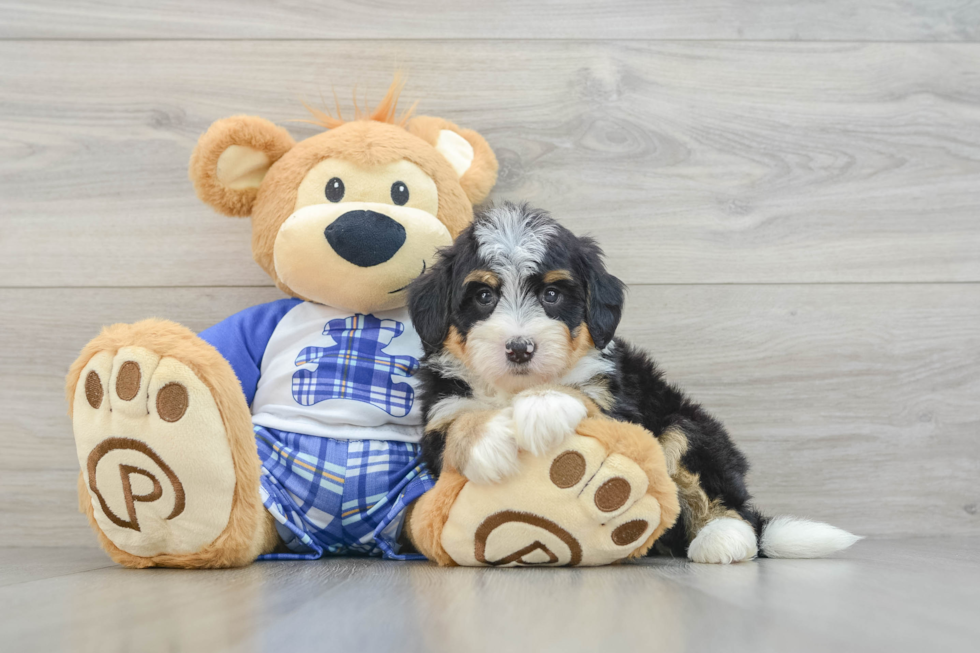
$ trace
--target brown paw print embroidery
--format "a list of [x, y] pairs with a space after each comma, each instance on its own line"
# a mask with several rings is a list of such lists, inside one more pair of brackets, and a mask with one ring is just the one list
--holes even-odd
[[[88, 455], [86, 468], [89, 488], [107, 518], [117, 526], [139, 532], [140, 528], [136, 507], [136, 503], [152, 503], [164, 497], [163, 484], [159, 474], [173, 491], [174, 505], [166, 519], [170, 520], [180, 515], [185, 509], [185, 493], [182, 483], [169, 465], [146, 442], [130, 437], [109, 437], [98, 443]], [[186, 411], [189, 403], [187, 390], [180, 383], [172, 382], [163, 386], [156, 394], [155, 404], [159, 418], [170, 423], [179, 421]], [[100, 462], [108, 455], [115, 452], [130, 452], [125, 457], [113, 456], [113, 463], [119, 468], [118, 487], [112, 488], [113, 495], [120, 490], [127, 515], [121, 516], [111, 508], [99, 485], [99, 478], [105, 479], [106, 475], [97, 473]], [[132, 402], [140, 392], [142, 374], [139, 364], [133, 361], [126, 361], [119, 367], [114, 388], [116, 399], [126, 402]], [[99, 409], [104, 399], [103, 384], [98, 373], [92, 369], [86, 376], [84, 384], [85, 399], [93, 409]], [[138, 493], [134, 489], [134, 476], [143, 478], [138, 484], [150, 488]], [[140, 458], [148, 459], [154, 465], [139, 466]], [[151, 467], [159, 472], [155, 474], [143, 467]]]
[[[552, 520], [531, 512], [516, 510], [504, 510], [488, 516], [476, 529], [474, 541], [474, 556], [479, 563], [494, 566], [518, 564], [530, 566], [551, 565], [577, 566], [583, 561], [583, 546], [573, 534]], [[588, 465], [585, 456], [577, 450], [567, 450], [555, 457], [549, 469], [549, 481], [558, 489], [577, 493], [587, 473]], [[620, 510], [633, 495], [633, 487], [626, 478], [615, 476], [603, 481], [594, 492], [592, 500], [599, 513], [610, 513]], [[620, 547], [634, 543], [648, 531], [649, 523], [643, 519], [635, 519], [623, 523], [611, 530], [609, 537], [615, 546]], [[500, 551], [507, 548], [507, 543], [514, 543], [512, 552], [505, 555], [488, 556], [488, 545], [495, 540], [490, 548]]]

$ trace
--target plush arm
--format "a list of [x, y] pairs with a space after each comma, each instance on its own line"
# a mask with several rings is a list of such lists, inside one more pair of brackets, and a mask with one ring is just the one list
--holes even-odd
[[240, 383], [248, 404], [252, 403], [259, 379], [262, 359], [273, 331], [285, 315], [302, 300], [290, 298], [251, 307], [231, 316], [200, 333], [199, 337], [217, 349], [232, 367]]

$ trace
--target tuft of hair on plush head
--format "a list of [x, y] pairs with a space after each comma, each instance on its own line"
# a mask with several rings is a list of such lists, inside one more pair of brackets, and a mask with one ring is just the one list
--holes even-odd
[[[363, 110], [358, 105], [355, 86], [353, 94], [354, 120], [369, 120], [404, 127], [413, 114], [418, 102], [413, 103], [411, 107], [396, 117], [398, 103], [404, 82], [400, 74], [396, 73], [392, 82], [385, 95], [376, 107], [371, 111], [367, 106]], [[303, 103], [315, 119], [298, 121], [321, 126], [328, 130], [342, 126], [348, 122], [342, 115], [338, 99], [334, 90], [335, 107], [337, 116], [330, 115], [329, 110], [321, 110]]]

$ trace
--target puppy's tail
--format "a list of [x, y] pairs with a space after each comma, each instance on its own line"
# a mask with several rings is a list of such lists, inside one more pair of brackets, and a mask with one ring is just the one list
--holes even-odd
[[819, 558], [847, 548], [859, 540], [863, 538], [826, 523], [810, 521], [790, 516], [780, 516], [769, 519], [764, 523], [759, 540], [759, 549], [761, 554], [770, 558]]

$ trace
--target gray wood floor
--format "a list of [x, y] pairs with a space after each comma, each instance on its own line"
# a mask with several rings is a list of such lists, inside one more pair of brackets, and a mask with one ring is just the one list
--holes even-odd
[[724, 567], [657, 558], [623, 566], [577, 570], [520, 570], [440, 569], [427, 563], [405, 563], [350, 559], [327, 559], [312, 563], [259, 563], [245, 569], [226, 571], [131, 570], [113, 566], [97, 549], [0, 549], [0, 640], [8, 651], [280, 651], [295, 650], [483, 652], [540, 651], [639, 651], [677, 653], [706, 651], [805, 652], [813, 651], [974, 652], [980, 633], [980, 540], [973, 537], [862, 541], [836, 559], [810, 561], [762, 560]]
[[[741, 650], [967, 650], [978, 637], [980, 511], [980, 2], [973, 0], [759, 0], [367, 2], [0, 0], [0, 450], [0, 641], [4, 650], [261, 650], [292, 646], [424, 650]], [[763, 510], [817, 517], [872, 537], [836, 560], [764, 561], [722, 569], [661, 560], [625, 567], [574, 572], [438, 570], [426, 565], [331, 560], [313, 564], [265, 564], [225, 573], [131, 572], [110, 565], [75, 507], [76, 460], [62, 393], [63, 374], [79, 349], [104, 324], [158, 315], [202, 329], [240, 309], [281, 296], [250, 258], [248, 222], [217, 217], [196, 200], [185, 170], [194, 141], [214, 119], [240, 113], [262, 114], [303, 137], [313, 134], [300, 103], [332, 94], [378, 100], [397, 69], [407, 77], [404, 99], [484, 134], [501, 160], [501, 176], [491, 199], [529, 200], [605, 246], [611, 268], [631, 286], [622, 333], [654, 353], [670, 376], [723, 420], [752, 461], [751, 488]]]

